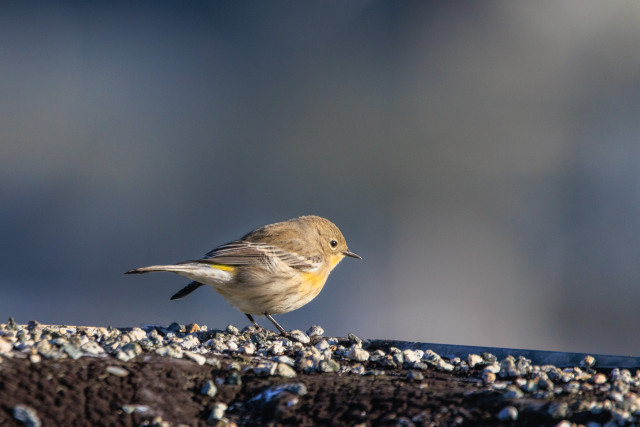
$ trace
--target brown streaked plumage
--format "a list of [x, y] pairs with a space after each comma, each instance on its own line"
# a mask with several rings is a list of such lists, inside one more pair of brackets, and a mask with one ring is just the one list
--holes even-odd
[[287, 333], [270, 315], [292, 311], [308, 303], [320, 293], [332, 269], [346, 256], [362, 259], [359, 255], [349, 251], [345, 239], [337, 226], [327, 219], [316, 216], [303, 216], [286, 221], [260, 227], [237, 240], [220, 246], [207, 253], [204, 258], [167, 265], [157, 265], [130, 270], [124, 274], [137, 274], [159, 271], [169, 271], [189, 278], [193, 281], [170, 298], [177, 299], [184, 297], [205, 284], [210, 285], [230, 303], [244, 313], [255, 327], [259, 327], [251, 315], [265, 315], [283, 335]]

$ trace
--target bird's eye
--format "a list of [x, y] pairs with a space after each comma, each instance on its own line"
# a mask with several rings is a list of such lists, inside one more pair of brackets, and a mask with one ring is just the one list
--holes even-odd
[[330, 245], [332, 248], [336, 248], [338, 244], [339, 243], [335, 240], [331, 240], [330, 243]]

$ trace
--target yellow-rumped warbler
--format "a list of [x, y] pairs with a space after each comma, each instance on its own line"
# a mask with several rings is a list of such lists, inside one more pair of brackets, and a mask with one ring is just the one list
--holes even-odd
[[286, 332], [270, 315], [285, 313], [298, 309], [316, 297], [322, 289], [331, 271], [346, 256], [362, 259], [359, 255], [349, 251], [345, 239], [337, 226], [327, 219], [316, 216], [302, 216], [286, 221], [267, 225], [250, 232], [238, 240], [220, 246], [207, 253], [204, 258], [167, 265], [157, 265], [130, 270], [124, 274], [137, 274], [159, 271], [169, 271], [186, 277], [194, 281], [171, 297], [172, 300], [182, 298], [201, 286], [209, 284], [232, 305], [245, 314], [256, 328], [261, 329], [251, 315], [265, 315], [281, 333], [286, 336]]

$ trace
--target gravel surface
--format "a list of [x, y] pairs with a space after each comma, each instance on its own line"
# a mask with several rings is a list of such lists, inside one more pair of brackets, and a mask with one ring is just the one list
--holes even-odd
[[235, 425], [501, 425], [602, 426], [637, 425], [640, 421], [640, 372], [623, 369], [598, 369], [597, 360], [588, 355], [575, 367], [540, 366], [517, 354], [499, 359], [488, 353], [449, 358], [429, 350], [398, 349], [381, 340], [362, 340], [351, 333], [347, 338], [326, 337], [321, 327], [313, 325], [307, 332], [293, 331], [287, 339], [266, 330], [256, 331], [252, 326], [241, 330], [231, 325], [223, 330], [210, 330], [205, 326], [192, 325], [146, 326], [139, 328], [120, 328], [41, 325], [34, 321], [22, 326], [10, 321], [0, 325], [0, 426], [95, 425], [216, 426]]

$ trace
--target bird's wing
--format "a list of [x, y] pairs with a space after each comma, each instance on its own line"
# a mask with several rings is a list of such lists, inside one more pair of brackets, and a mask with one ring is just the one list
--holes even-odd
[[321, 266], [322, 260], [321, 256], [307, 257], [264, 243], [258, 243], [243, 241], [234, 241], [216, 248], [206, 254], [204, 258], [195, 261], [201, 263], [207, 263], [233, 266], [250, 265], [255, 265], [258, 261], [266, 266], [279, 262], [283, 263], [289, 267], [300, 270], [310, 272], [317, 270]]

